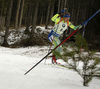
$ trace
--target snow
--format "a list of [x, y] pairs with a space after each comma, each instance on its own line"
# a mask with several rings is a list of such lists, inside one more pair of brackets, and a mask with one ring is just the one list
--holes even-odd
[[[46, 65], [44, 64], [45, 60], [43, 61], [36, 67], [26, 75], [23, 74], [28, 70], [42, 58], [46, 55], [48, 51], [48, 47], [46, 46], [33, 46], [35, 47], [18, 48], [14, 49], [10, 48], [0, 47], [0, 89], [99, 89], [100, 87], [100, 80], [96, 78], [93, 78], [92, 82], [88, 85], [91, 85], [88, 87], [84, 87], [82, 84], [82, 79], [77, 73], [72, 70], [70, 70], [66, 68], [56, 65], [49, 65], [47, 64], [51, 64], [51, 58], [47, 58], [46, 63]], [[64, 61], [60, 60], [58, 60], [59, 62], [64, 63]]]
[[[7, 40], [9, 45], [13, 44], [17, 42], [20, 42], [22, 40], [20, 39], [25, 39], [29, 37], [28, 35], [24, 34], [25, 28], [21, 28], [18, 30], [14, 30], [16, 29], [9, 30], [9, 33], [8, 40]], [[0, 31], [0, 44], [2, 44], [4, 39], [3, 36], [4, 38], [5, 32], [6, 31], [2, 31], [1, 33]]]
[[[14, 48], [10, 48], [0, 47], [0, 84], [0, 89], [99, 89], [100, 87], [100, 80], [96, 78], [93, 78], [92, 82], [88, 84], [91, 86], [87, 87], [84, 87], [82, 84], [83, 81], [81, 77], [74, 71], [57, 65], [52, 65], [51, 62], [51, 58], [49, 57], [41, 62], [38, 66], [37, 66], [31, 71], [26, 75], [24, 75], [27, 70], [28, 70], [40, 60], [45, 56], [48, 52], [49, 47], [47, 46], [36, 46], [32, 47]], [[24, 34], [23, 33], [25, 29], [26, 28], [22, 28], [17, 32], [15, 29], [11, 30], [8, 39], [8, 43], [11, 44], [15, 44], [13, 43], [18, 42], [22, 39], [20, 38], [27, 38], [28, 36]], [[41, 28], [36, 30], [38, 31], [35, 32], [40, 32], [40, 34], [44, 33], [45, 32], [47, 33], [51, 31], [52, 29], [53, 28], [49, 26], [48, 29], [45, 29], [45, 27], [39, 26], [35, 27], [37, 28]], [[0, 32], [0, 44], [2, 44], [3, 40], [4, 32]], [[58, 62], [64, 65], [66, 65], [66, 64], [63, 60], [59, 59]], [[69, 51], [73, 51], [72, 50], [69, 46], [68, 49]], [[99, 54], [100, 56], [100, 52], [99, 52], [95, 54], [98, 56]], [[81, 63], [80, 65], [82, 65]], [[30, 29], [31, 31], [31, 28]]]

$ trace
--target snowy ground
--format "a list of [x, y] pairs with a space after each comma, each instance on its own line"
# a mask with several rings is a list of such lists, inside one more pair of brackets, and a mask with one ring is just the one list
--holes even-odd
[[[41, 62], [39, 65], [26, 75], [23, 74], [29, 69], [42, 58], [47, 54], [48, 47], [46, 46], [40, 47], [36, 46], [34, 47], [20, 48], [12, 49], [8, 48], [0, 47], [0, 89], [100, 89], [100, 80], [95, 78], [94, 77], [92, 81], [89, 85], [91, 86], [87, 87], [83, 87], [82, 84], [82, 79], [77, 73], [72, 70], [70, 70], [66, 68], [55, 65], [45, 65], [43, 60], [42, 64]], [[52, 62], [51, 61], [49, 57], [46, 62], [47, 64]], [[59, 61], [62, 63], [65, 63], [61, 61]]]

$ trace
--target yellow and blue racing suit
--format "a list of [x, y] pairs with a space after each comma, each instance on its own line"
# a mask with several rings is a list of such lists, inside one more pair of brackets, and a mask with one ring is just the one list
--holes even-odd
[[[49, 33], [48, 38], [51, 43], [52, 41], [52, 43], [55, 47], [60, 44], [59, 36], [67, 29], [68, 31], [68, 26], [73, 29], [76, 30], [74, 25], [69, 21], [67, 22], [69, 23], [65, 22], [64, 22], [63, 18], [61, 22], [61, 17], [59, 17], [59, 14], [57, 14], [55, 15], [50, 19], [54, 22], [55, 22], [55, 24], [53, 30]], [[62, 51], [62, 49], [61, 51], [62, 47], [63, 46], [60, 46], [56, 49], [61, 55]]]

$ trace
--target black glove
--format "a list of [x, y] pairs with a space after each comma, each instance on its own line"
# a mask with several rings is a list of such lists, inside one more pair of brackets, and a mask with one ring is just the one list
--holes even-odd
[[61, 10], [63, 11], [59, 11], [58, 13], [61, 18], [63, 17], [65, 10]]

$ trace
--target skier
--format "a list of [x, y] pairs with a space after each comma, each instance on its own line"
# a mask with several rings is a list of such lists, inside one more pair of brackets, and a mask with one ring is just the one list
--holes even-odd
[[[68, 31], [68, 26], [73, 29], [75, 30], [81, 25], [75, 26], [69, 21], [70, 19], [70, 13], [69, 12], [65, 12], [65, 10], [63, 10], [59, 13], [58, 13], [51, 18], [52, 21], [56, 23], [55, 24], [52, 31], [49, 33], [48, 38], [49, 40], [55, 47], [60, 44], [60, 42], [59, 38], [62, 33], [66, 30]], [[58, 57], [58, 55], [57, 55], [53, 52], [52, 64], [53, 63], [59, 64], [56, 62], [56, 61]], [[62, 47], [63, 46], [59, 46], [56, 50], [58, 52], [60, 53], [58, 54], [62, 54], [62, 49], [61, 51]]]

